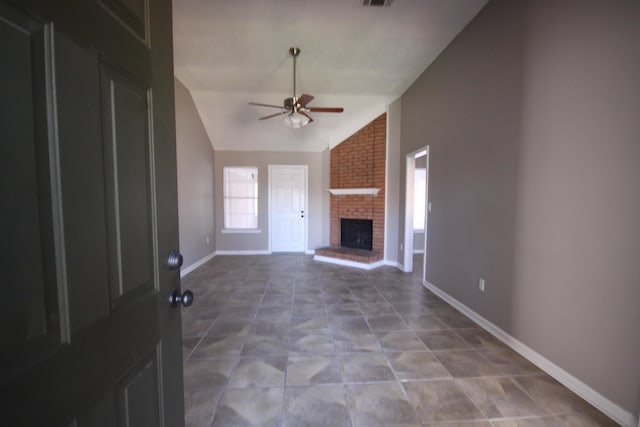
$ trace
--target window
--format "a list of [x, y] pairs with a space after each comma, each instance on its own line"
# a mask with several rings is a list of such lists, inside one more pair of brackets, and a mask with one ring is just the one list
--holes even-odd
[[414, 198], [413, 229], [422, 231], [424, 229], [425, 217], [425, 210], [426, 174], [426, 168], [415, 168]]
[[224, 228], [228, 230], [257, 230], [258, 226], [258, 172], [256, 167], [224, 167]]

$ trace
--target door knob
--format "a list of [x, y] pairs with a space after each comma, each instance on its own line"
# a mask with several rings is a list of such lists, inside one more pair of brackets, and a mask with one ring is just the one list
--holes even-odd
[[174, 289], [170, 295], [169, 298], [170, 305], [173, 307], [177, 307], [181, 303], [184, 307], [188, 307], [193, 304], [194, 299], [194, 295], [192, 291], [186, 290], [182, 295], [178, 289]]
[[174, 270], [179, 268], [182, 266], [183, 262], [183, 257], [179, 252], [175, 250], [171, 250], [168, 255], [167, 262], [167, 264], [170, 270]]

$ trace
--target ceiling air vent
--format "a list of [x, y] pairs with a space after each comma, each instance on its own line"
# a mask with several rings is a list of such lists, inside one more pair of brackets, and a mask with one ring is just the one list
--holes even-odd
[[393, 0], [362, 0], [362, 6], [367, 7], [373, 7], [390, 6]]

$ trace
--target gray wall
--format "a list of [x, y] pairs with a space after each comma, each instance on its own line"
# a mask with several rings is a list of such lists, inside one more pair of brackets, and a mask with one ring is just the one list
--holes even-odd
[[318, 247], [324, 246], [329, 234], [328, 225], [325, 217], [329, 200], [326, 183], [328, 179], [329, 169], [322, 167], [327, 161], [325, 152], [278, 152], [216, 151], [215, 160], [215, 196], [218, 201], [223, 201], [223, 168], [227, 166], [253, 166], [258, 168], [259, 191], [258, 220], [261, 233], [257, 234], [228, 234], [220, 232], [224, 224], [223, 217], [223, 202], [217, 203], [215, 212], [216, 218], [216, 247], [218, 251], [264, 251], [269, 250], [268, 184], [268, 165], [308, 165], [308, 242], [307, 249], [313, 250]]
[[397, 237], [400, 233], [400, 182], [401, 178], [399, 169], [400, 165], [401, 123], [401, 99], [399, 98], [388, 105], [387, 110], [387, 146], [386, 177], [387, 181], [386, 186], [387, 191], [386, 198], [386, 214], [385, 257], [387, 261], [393, 262], [397, 262], [401, 260], [399, 249], [399, 242]]
[[184, 268], [189, 266], [214, 252], [216, 247], [214, 228], [214, 152], [191, 96], [187, 89], [179, 80], [175, 79], [176, 131], [179, 217], [180, 237], [180, 249], [184, 259]]
[[[640, 48], [640, 1], [542, 0], [528, 1], [492, 0], [402, 97], [402, 156], [426, 144], [430, 145], [430, 199], [433, 207], [429, 217], [428, 280], [634, 415], [640, 411], [640, 274], [640, 185]], [[486, 279], [486, 293], [476, 290], [479, 277]]]

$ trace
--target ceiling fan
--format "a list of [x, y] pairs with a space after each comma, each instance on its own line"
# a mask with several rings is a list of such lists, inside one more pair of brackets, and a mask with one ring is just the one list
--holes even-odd
[[312, 112], [329, 113], [340, 113], [345, 110], [341, 107], [309, 107], [308, 103], [314, 99], [313, 95], [303, 94], [299, 97], [296, 97], [296, 59], [300, 53], [300, 49], [296, 47], [290, 47], [289, 52], [293, 58], [293, 96], [285, 99], [282, 106], [251, 102], [248, 105], [260, 106], [280, 109], [280, 112], [259, 118], [259, 120], [263, 120], [283, 115], [286, 115], [284, 121], [285, 126], [293, 128], [299, 128], [308, 124], [314, 121], [308, 113]]

